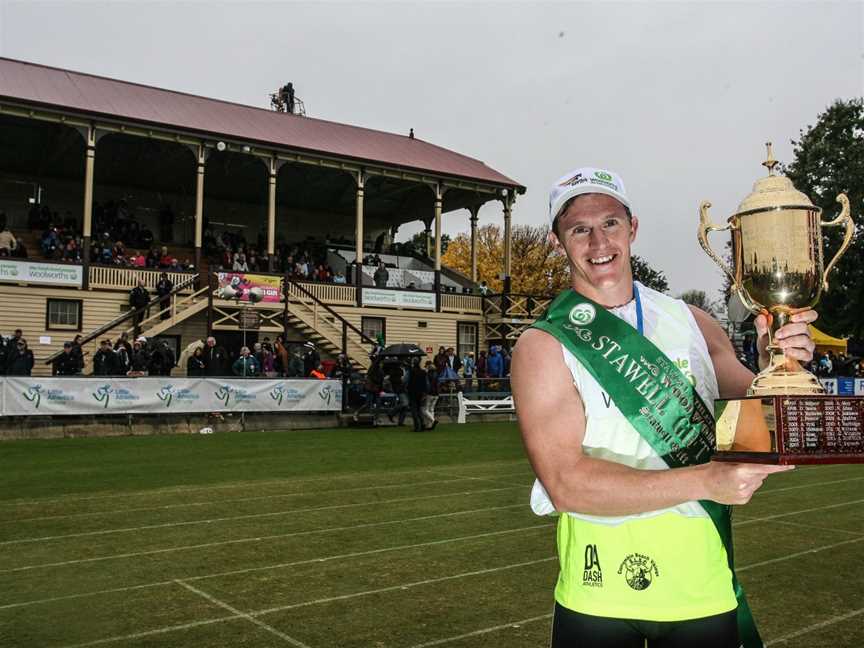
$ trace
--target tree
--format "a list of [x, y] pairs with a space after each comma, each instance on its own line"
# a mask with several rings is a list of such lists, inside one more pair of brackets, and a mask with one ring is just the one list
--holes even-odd
[[715, 317], [720, 310], [717, 303], [709, 299], [705, 291], [697, 290], [690, 290], [681, 294], [678, 298], [686, 303], [696, 307]]
[[[846, 193], [850, 201], [852, 216], [856, 223], [856, 231], [850, 246], [828, 278], [830, 290], [823, 293], [818, 308], [820, 313], [819, 328], [835, 336], [851, 336], [864, 339], [864, 229], [862, 225], [862, 211], [864, 207], [864, 99], [857, 98], [847, 101], [837, 100], [817, 117], [816, 124], [801, 131], [799, 139], [793, 141], [794, 159], [783, 171], [798, 189], [808, 195], [814, 203], [823, 209], [822, 221], [833, 219], [840, 209], [835, 197], [840, 193]], [[838, 249], [843, 236], [842, 228], [823, 228], [825, 260], [826, 265]]]
[[[425, 230], [415, 234], [405, 245], [410, 245], [414, 253], [421, 256], [425, 256], [426, 250]], [[442, 257], [446, 252], [451, 241], [451, 236], [443, 232], [441, 239]], [[435, 253], [434, 244], [434, 232], [430, 238], [430, 252], [433, 257]]]
[[[511, 292], [538, 295], [555, 295], [571, 285], [570, 270], [566, 256], [558, 253], [549, 239], [549, 225], [533, 227], [528, 225], [516, 225], [511, 232]], [[501, 228], [491, 224], [478, 228], [477, 238], [478, 281], [485, 281], [492, 291], [497, 292], [503, 290], [503, 282], [498, 278], [503, 270], [503, 234]], [[468, 276], [471, 272], [470, 234], [460, 233], [454, 238], [442, 260], [443, 264]], [[662, 271], [653, 270], [641, 257], [633, 255], [631, 259], [635, 278], [645, 285], [661, 292], [668, 292], [668, 283]]]
[[631, 264], [634, 279], [648, 287], [663, 293], [667, 292], [669, 288], [667, 280], [663, 271], [655, 270], [643, 259], [637, 255], [631, 255]]
[[[518, 225], [511, 229], [511, 292], [538, 295], [553, 295], [570, 285], [569, 268], [566, 257], [558, 254], [548, 239], [549, 225], [538, 226]], [[504, 246], [502, 229], [496, 225], [490, 224], [477, 228], [478, 281], [485, 281], [493, 292], [499, 292], [504, 288], [499, 276], [503, 271], [503, 258]], [[470, 234], [460, 233], [452, 241], [442, 259], [443, 264], [470, 277], [471, 267]]]

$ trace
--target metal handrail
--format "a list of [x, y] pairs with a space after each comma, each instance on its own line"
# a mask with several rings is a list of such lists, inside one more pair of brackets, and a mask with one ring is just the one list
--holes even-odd
[[[81, 346], [88, 343], [131, 318], [135, 315], [139, 313], [143, 316], [148, 309], [164, 300], [167, 297], [175, 296], [180, 291], [186, 288], [197, 280], [198, 274], [196, 273], [173, 288], [171, 292], [165, 296], [157, 296], [151, 300], [144, 306], [126, 311], [114, 319], [92, 331], [83, 337], [81, 342]], [[44, 362], [46, 364], [52, 364], [64, 351], [59, 350], [47, 358]]]
[[367, 336], [353, 324], [335, 311], [319, 299], [312, 293], [298, 282], [294, 280], [289, 279], [288, 282], [301, 291], [319, 305], [349, 328], [359, 335], [361, 339], [370, 344], [376, 345], [377, 341], [373, 340]]

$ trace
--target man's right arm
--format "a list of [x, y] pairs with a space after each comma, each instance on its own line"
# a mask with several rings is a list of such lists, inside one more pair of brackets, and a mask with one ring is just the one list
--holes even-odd
[[518, 420], [529, 461], [558, 511], [610, 516], [627, 515], [667, 508], [691, 500], [707, 499], [727, 504], [745, 504], [769, 473], [783, 471], [786, 467], [712, 462], [703, 465], [669, 470], [639, 470], [617, 463], [589, 457], [582, 452], [586, 421], [583, 403], [563, 358], [561, 344], [549, 334], [536, 329], [530, 329], [521, 335], [514, 351], [511, 382]]

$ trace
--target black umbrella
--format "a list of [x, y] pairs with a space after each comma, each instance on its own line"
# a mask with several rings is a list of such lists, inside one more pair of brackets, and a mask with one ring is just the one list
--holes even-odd
[[379, 354], [383, 357], [419, 357], [427, 355], [421, 348], [414, 344], [404, 344], [395, 344], [387, 347]]

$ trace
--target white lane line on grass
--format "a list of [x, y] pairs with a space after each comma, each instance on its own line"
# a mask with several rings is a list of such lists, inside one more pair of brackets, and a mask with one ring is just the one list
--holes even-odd
[[783, 643], [813, 631], [822, 629], [829, 626], [864, 614], [864, 608], [860, 608], [840, 615], [833, 616], [825, 620], [805, 627], [796, 631], [766, 642], [765, 646], [771, 646]]
[[864, 533], [841, 529], [812, 525], [785, 520], [773, 519], [770, 523], [813, 530], [824, 531], [842, 534], [852, 535], [858, 537], [864, 536]]
[[[462, 639], [469, 638], [507, 629], [514, 629], [527, 624], [543, 620], [547, 620], [552, 618], [553, 614], [546, 614], [495, 626], [481, 629], [471, 632], [459, 635], [431, 641], [415, 645], [410, 648], [427, 648], [457, 641]], [[504, 645], [500, 641], [498, 645]]]
[[864, 499], [859, 499], [840, 503], [816, 507], [800, 510], [760, 517], [752, 518], [742, 521], [733, 523], [733, 527], [743, 526], [749, 524], [760, 522], [767, 521], [799, 514], [822, 511], [832, 509], [864, 503]]
[[[473, 479], [462, 477], [445, 480], [437, 480], [422, 482], [408, 482], [397, 484], [326, 490], [320, 491], [299, 491], [291, 493], [274, 494], [239, 498], [223, 499], [217, 501], [187, 502], [151, 507], [130, 508], [106, 511], [91, 511], [75, 513], [13, 519], [0, 521], [0, 525], [5, 524], [18, 524], [22, 522], [88, 517], [103, 515], [126, 514], [131, 513], [217, 505], [232, 503], [313, 495], [321, 495], [335, 493], [390, 489], [395, 488], [405, 488], [429, 485], [446, 484]], [[507, 477], [512, 475], [502, 475]]]
[[[558, 556], [552, 556], [535, 560], [488, 568], [425, 580], [409, 582], [391, 586], [290, 604], [243, 613], [228, 607], [224, 608], [236, 611], [234, 616], [221, 617], [188, 624], [175, 625], [137, 633], [130, 635], [111, 637], [83, 644], [78, 644], [65, 648], [81, 648], [94, 645], [127, 640], [147, 636], [151, 634], [162, 634], [176, 630], [184, 630], [195, 626], [212, 624], [234, 619], [251, 617], [256, 618], [261, 616], [294, 609], [388, 592], [405, 590], [415, 587], [500, 572], [506, 570], [522, 568], [556, 560]], [[179, 583], [190, 589], [189, 584], [176, 579], [168, 583]], [[507, 625], [525, 623], [529, 621], [518, 621]], [[487, 629], [487, 633], [493, 630]]]
[[[184, 577], [185, 581], [195, 581], [284, 568], [308, 564], [347, 559], [425, 547], [436, 546], [462, 541], [466, 541], [554, 527], [556, 523], [543, 524], [504, 530], [445, 539], [349, 553], [255, 567], [232, 570], [201, 575]], [[60, 601], [136, 590], [171, 585], [174, 580], [167, 580], [131, 586], [112, 588], [76, 594], [12, 603], [0, 605], [0, 610], [56, 602]]]
[[308, 645], [278, 630], [258, 619], [237, 609], [230, 605], [199, 589], [181, 580], [175, 580], [175, 582], [190, 591], [202, 597], [212, 603], [248, 621], [272, 634], [277, 637], [298, 648], [310, 648]]
[[827, 545], [820, 546], [779, 557], [745, 565], [740, 567], [736, 567], [736, 572], [743, 571], [792, 559], [817, 553], [839, 547], [864, 541], [864, 536], [850, 539]]
[[773, 494], [802, 489], [806, 489], [828, 485], [864, 480], [864, 476], [856, 477], [827, 481], [777, 488], [761, 489], [755, 493], [756, 496]]
[[[501, 475], [504, 479], [485, 477], [463, 476], [431, 470], [427, 473], [431, 474], [459, 479], [481, 481], [495, 483], [504, 483], [513, 485], [516, 482], [505, 481], [506, 478], [521, 476], [526, 478], [530, 476], [524, 473], [508, 475]], [[517, 485], [530, 489], [531, 483], [521, 483]]]
[[44, 568], [57, 567], [116, 559], [132, 558], [169, 553], [179, 551], [196, 550], [218, 546], [266, 541], [270, 540], [340, 531], [352, 530], [427, 520], [432, 519], [508, 509], [525, 507], [524, 503], [518, 504], [442, 513], [404, 519], [365, 523], [356, 525], [336, 527], [330, 527], [262, 536], [258, 536], [190, 545], [185, 545], [118, 554], [114, 554], [62, 561], [50, 563], [43, 563], [6, 569], [0, 569], [0, 573], [14, 573]]
[[519, 486], [509, 486], [500, 488], [469, 491], [457, 491], [450, 493], [369, 501], [356, 503], [332, 505], [317, 507], [305, 507], [273, 512], [176, 522], [164, 523], [134, 527], [125, 527], [51, 536], [45, 536], [2, 541], [0, 545], [8, 545], [58, 540], [111, 534], [116, 533], [126, 533], [147, 530], [216, 523], [220, 522], [281, 516], [299, 513], [323, 511], [395, 503], [408, 502], [446, 497], [453, 497], [483, 493], [497, 492], [519, 488]]
[[327, 597], [314, 600], [262, 609], [249, 613], [256, 617], [303, 607], [316, 605], [395, 591], [400, 591], [420, 586], [439, 583], [464, 578], [500, 572], [557, 560], [557, 555], [544, 558], [496, 567], [477, 570], [446, 576], [410, 582], [348, 594]]
[[[171, 626], [119, 636], [110, 637], [88, 642], [75, 644], [68, 644], [60, 648], [82, 648], [113, 643], [120, 641], [131, 641], [142, 638], [200, 627], [222, 622], [239, 619], [238, 615], [232, 615]], [[169, 581], [172, 585], [175, 581]]]
[[[353, 473], [349, 473], [302, 479], [280, 479], [256, 481], [252, 480], [240, 481], [213, 485], [191, 486], [183, 486], [171, 488], [151, 489], [121, 493], [117, 493], [82, 496], [71, 495], [54, 498], [38, 499], [16, 499], [0, 501], [0, 507], [7, 506], [21, 506], [57, 503], [63, 504], [74, 501], [88, 501], [102, 499], [112, 499], [128, 497], [158, 496], [165, 494], [182, 493], [196, 491], [207, 491], [254, 487], [277, 484], [281, 485], [309, 483], [324, 481], [331, 483], [335, 480], [352, 479], [380, 475], [401, 475], [423, 473], [427, 471], [424, 467], [410, 470], [398, 471], [387, 470]], [[509, 461], [483, 462], [464, 464], [459, 464], [460, 467], [506, 467], [523, 464], [528, 465], [527, 459]]]

